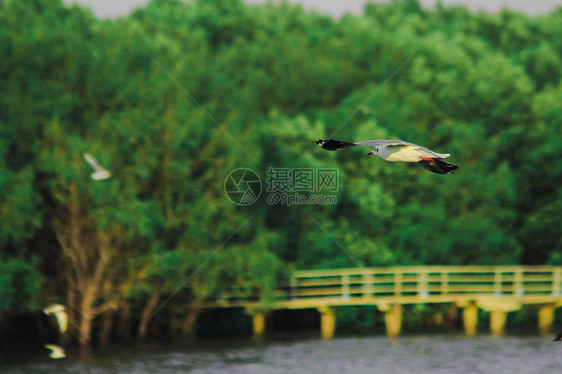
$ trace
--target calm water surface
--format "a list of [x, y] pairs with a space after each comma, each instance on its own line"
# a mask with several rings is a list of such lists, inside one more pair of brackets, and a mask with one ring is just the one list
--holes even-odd
[[175, 346], [141, 349], [113, 350], [106, 353], [97, 352], [94, 359], [87, 362], [80, 362], [71, 357], [57, 361], [38, 357], [25, 359], [25, 363], [0, 366], [0, 373], [131, 373], [254, 374], [308, 373], [312, 374], [413, 373], [471, 373], [510, 373], [562, 373], [562, 343], [553, 343], [550, 338], [528, 337], [513, 337], [495, 338], [487, 336], [471, 337], [443, 335], [404, 337], [392, 341], [384, 337], [346, 337], [325, 341], [316, 339], [251, 341], [247, 340], [227, 340], [207, 341], [184, 347]]

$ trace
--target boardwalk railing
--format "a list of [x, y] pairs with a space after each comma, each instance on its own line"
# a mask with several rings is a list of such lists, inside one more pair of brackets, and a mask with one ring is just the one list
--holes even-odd
[[[286, 296], [282, 298], [289, 301], [305, 301], [346, 303], [356, 301], [362, 304], [361, 299], [388, 299], [404, 303], [413, 302], [443, 302], [487, 296], [502, 297], [513, 297], [537, 300], [562, 296], [562, 267], [532, 266], [413, 266], [408, 267], [320, 270], [297, 271], [292, 276], [288, 285], [280, 288]], [[334, 300], [339, 298], [341, 302]]]
[[[265, 309], [295, 309], [316, 308], [321, 314], [321, 331], [324, 338], [332, 337], [335, 330], [335, 316], [333, 307], [349, 305], [375, 305], [384, 313], [388, 337], [396, 336], [400, 333], [403, 304], [428, 303], [452, 303], [457, 307], [463, 308], [463, 321], [466, 335], [475, 335], [479, 308], [490, 313], [490, 327], [493, 335], [503, 334], [507, 313], [519, 310], [525, 304], [538, 307], [538, 326], [541, 334], [549, 334], [554, 319], [554, 310], [562, 305], [562, 266], [410, 266], [405, 267], [371, 268], [356, 268], [295, 271], [289, 279], [276, 287], [273, 299], [269, 298]], [[258, 292], [251, 297], [226, 297], [209, 303], [206, 307], [246, 307], [253, 316], [255, 335], [262, 335], [265, 324], [264, 306]]]

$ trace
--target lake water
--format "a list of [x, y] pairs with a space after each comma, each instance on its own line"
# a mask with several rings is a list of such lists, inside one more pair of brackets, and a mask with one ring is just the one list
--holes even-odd
[[0, 367], [2, 374], [27, 373], [150, 373], [166, 374], [179, 373], [204, 374], [278, 374], [301, 373], [313, 374], [412, 373], [418, 374], [431, 373], [492, 373], [496, 374], [533, 373], [562, 373], [562, 342], [551, 342], [552, 338], [526, 337], [511, 337], [495, 338], [488, 336], [469, 337], [446, 335], [404, 336], [392, 341], [383, 336], [371, 337], [342, 337], [327, 341], [309, 338], [255, 341], [249, 340], [208, 340], [183, 346], [174, 345], [137, 349], [126, 348], [114, 349], [106, 353], [96, 352], [95, 358], [86, 362], [81, 362], [70, 357], [62, 360], [49, 360], [42, 357], [27, 358], [25, 363]]

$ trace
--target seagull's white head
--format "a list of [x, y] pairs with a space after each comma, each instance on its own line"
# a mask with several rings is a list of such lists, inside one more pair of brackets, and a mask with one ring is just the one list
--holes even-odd
[[378, 147], [374, 147], [372, 151], [366, 154], [369, 156], [372, 155], [379, 155], [379, 147], [377, 146]]

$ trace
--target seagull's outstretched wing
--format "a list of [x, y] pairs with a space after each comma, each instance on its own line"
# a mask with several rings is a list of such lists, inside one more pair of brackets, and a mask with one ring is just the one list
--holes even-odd
[[54, 314], [61, 333], [65, 333], [67, 329], [68, 325], [68, 317], [64, 306], [59, 304], [53, 304], [43, 310], [44, 313], [48, 315]]
[[381, 146], [390, 147], [394, 149], [394, 147], [400, 148], [401, 147], [412, 147], [417, 149], [421, 151], [433, 154], [438, 157], [442, 158], [446, 158], [450, 156], [450, 154], [438, 153], [427, 148], [419, 145], [407, 142], [400, 140], [391, 140], [382, 139], [378, 140], [373, 140], [358, 142], [353, 144], [364, 146], [369, 146], [376, 147]]
[[329, 139], [323, 140], [321, 139], [315, 142], [322, 148], [326, 150], [333, 151], [345, 149], [356, 146], [358, 144], [353, 143], [340, 141], [331, 139]]
[[371, 140], [358, 142], [354, 143], [355, 145], [366, 146], [370, 146], [372, 147], [384, 145], [385, 146], [418, 146], [414, 144], [400, 140], [399, 140], [398, 140], [376, 139], [378, 140]]
[[95, 172], [91, 174], [92, 179], [97, 180], [101, 180], [109, 178], [112, 174], [107, 170], [101, 167], [93, 157], [88, 153], [84, 153], [83, 156], [87, 162], [91, 165]]
[[93, 167], [95, 171], [100, 171], [104, 170], [97, 162], [89, 153], [84, 153], [83, 156], [88, 163]]
[[329, 150], [340, 150], [345, 149], [356, 146], [380, 147], [399, 148], [403, 148], [410, 147], [415, 148], [423, 152], [442, 158], [446, 158], [450, 156], [450, 154], [444, 154], [435, 152], [425, 147], [404, 141], [400, 140], [392, 140], [384, 139], [370, 140], [352, 143], [329, 139], [324, 140], [318, 140], [316, 143], [324, 149]]
[[349, 148], [355, 146], [367, 146], [371, 147], [384, 146], [410, 146], [421, 147], [411, 143], [400, 140], [393, 140], [381, 139], [364, 141], [351, 143], [352, 142], [346, 142], [330, 139], [324, 140], [318, 140], [316, 143], [321, 147], [327, 150], [339, 150]]
[[56, 359], [60, 359], [66, 357], [65, 353], [64, 348], [60, 347], [60, 346], [52, 344], [44, 344], [45, 348], [51, 350], [50, 357], [51, 358]]

